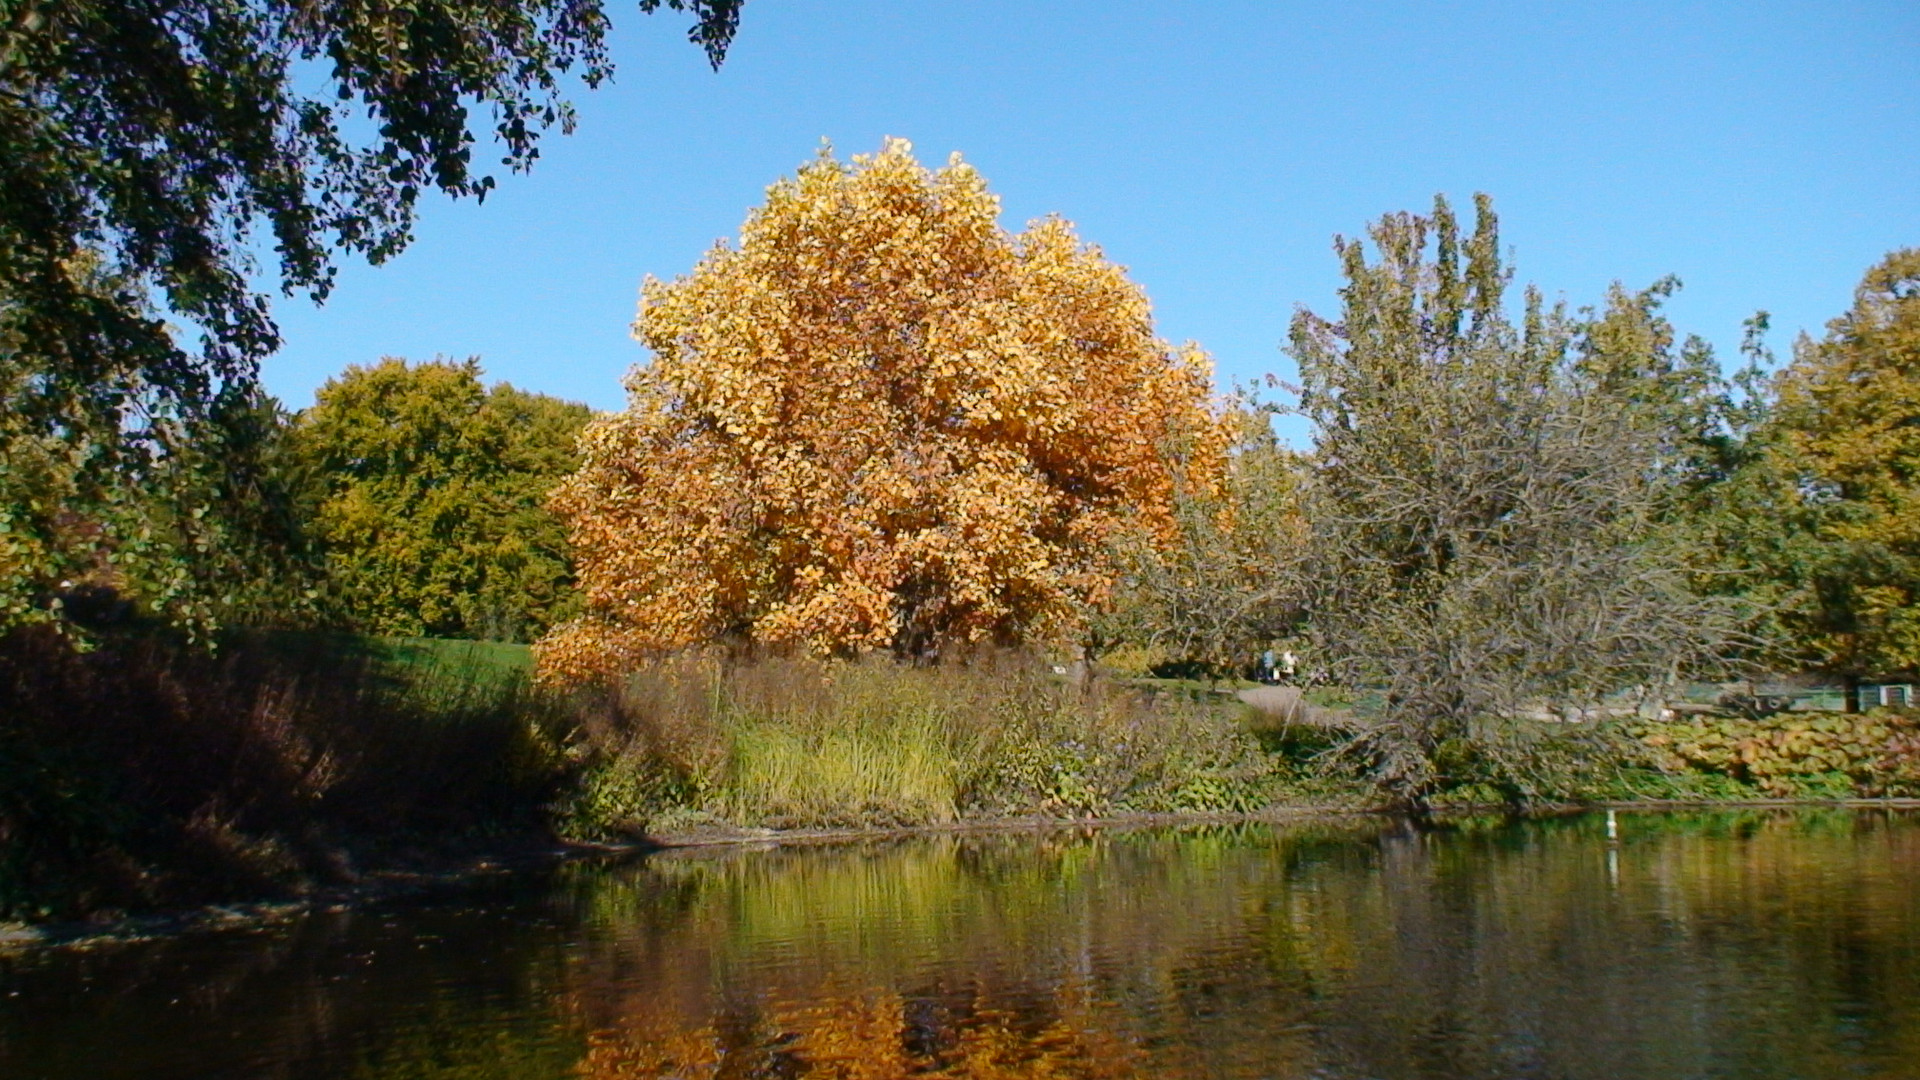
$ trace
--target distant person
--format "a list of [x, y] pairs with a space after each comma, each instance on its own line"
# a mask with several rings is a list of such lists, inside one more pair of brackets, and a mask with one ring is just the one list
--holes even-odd
[[1289, 650], [1282, 652], [1281, 661], [1281, 680], [1287, 682], [1292, 682], [1295, 676], [1297, 663], [1297, 657]]
[[1261, 658], [1257, 674], [1258, 682], [1267, 683], [1275, 682], [1275, 653], [1269, 649], [1264, 652]]

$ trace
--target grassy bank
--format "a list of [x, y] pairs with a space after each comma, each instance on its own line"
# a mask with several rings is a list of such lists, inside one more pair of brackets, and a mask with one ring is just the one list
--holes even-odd
[[581, 835], [605, 837], [705, 823], [767, 827], [900, 826], [1021, 815], [1077, 817], [1124, 812], [1252, 810], [1286, 797], [1299, 778], [1237, 722], [1238, 709], [1101, 685], [1082, 687], [1052, 677], [1014, 657], [935, 669], [785, 659], [732, 667], [712, 658], [689, 657], [632, 677], [600, 702], [584, 735], [584, 775], [563, 816]]
[[[1879, 709], [1859, 714], [1824, 711], [1786, 712], [1758, 718], [1700, 714], [1662, 722], [1638, 719], [1604, 725], [1569, 725], [1564, 738], [1549, 734], [1534, 741], [1536, 793], [1531, 801], [1549, 803], [1664, 801], [1743, 803], [1784, 800], [1816, 801], [1858, 799], [1920, 798], [1920, 710]], [[1283, 723], [1259, 715], [1248, 718], [1263, 747], [1302, 772], [1318, 772], [1327, 789], [1363, 802], [1370, 796], [1363, 762], [1342, 759], [1332, 753], [1361, 721], [1336, 695], [1323, 695], [1319, 723]], [[1443, 771], [1432, 804], [1438, 807], [1495, 806], [1506, 802], [1505, 787], [1494, 778], [1495, 768], [1469, 748], [1443, 747], [1438, 759]]]
[[[1081, 818], [1135, 814], [1250, 812], [1277, 806], [1365, 806], [1372, 795], [1361, 763], [1329, 756], [1355, 720], [1343, 699], [1314, 700], [1316, 723], [1277, 722], [1225, 695], [1186, 688], [1064, 681], [1029, 659], [991, 656], [935, 669], [780, 659], [731, 664], [719, 656], [682, 656], [598, 693], [560, 696], [534, 688], [525, 647], [484, 643], [285, 634], [232, 634], [211, 654], [164, 635], [125, 635], [84, 652], [49, 634], [21, 634], [0, 643], [0, 920], [61, 918], [222, 901], [282, 897], [359, 880], [369, 868], [414, 865], [537, 839], [622, 840], [716, 829], [890, 828], [1026, 817]], [[1861, 716], [1793, 713], [1760, 720], [1706, 717], [1617, 728], [1607, 759], [1585, 761], [1549, 801], [1817, 799], [1920, 796], [1920, 715], [1885, 710]], [[1497, 804], [1501, 796], [1463, 758], [1435, 801], [1442, 806]]]
[[56, 919], [233, 900], [284, 897], [358, 880], [366, 870], [530, 839], [626, 840], [671, 828], [899, 827], [980, 818], [1251, 810], [1300, 797], [1302, 778], [1240, 726], [1234, 705], [1109, 686], [1077, 687], [1018, 657], [933, 669], [791, 660], [728, 665], [713, 657], [688, 657], [653, 668], [604, 693], [561, 696], [534, 688], [524, 646], [310, 634], [233, 633], [212, 654], [163, 633], [121, 635], [83, 650], [52, 634], [21, 634], [0, 643], [0, 919]]

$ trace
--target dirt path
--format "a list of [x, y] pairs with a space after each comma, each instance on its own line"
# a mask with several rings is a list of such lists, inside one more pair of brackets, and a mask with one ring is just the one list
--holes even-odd
[[1238, 698], [1260, 712], [1271, 723], [1353, 728], [1357, 720], [1348, 710], [1323, 707], [1304, 701], [1302, 687], [1282, 685], [1267, 685], [1243, 689], [1236, 692]]
[[1302, 703], [1302, 688], [1291, 686], [1265, 685], [1238, 690], [1237, 695], [1240, 700], [1260, 711], [1282, 722], [1291, 723], [1309, 722], [1307, 715], [1313, 708]]

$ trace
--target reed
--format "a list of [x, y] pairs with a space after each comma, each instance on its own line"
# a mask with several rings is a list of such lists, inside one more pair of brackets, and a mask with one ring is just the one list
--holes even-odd
[[663, 822], [709, 819], [741, 826], [806, 827], [911, 825], [1013, 815], [1079, 816], [1124, 811], [1256, 809], [1273, 795], [1274, 765], [1225, 708], [1153, 698], [1120, 687], [1067, 685], [1020, 655], [984, 655], [965, 663], [922, 669], [878, 660], [854, 662], [780, 658], [738, 664], [715, 654], [672, 658], [634, 675], [602, 702], [587, 730], [588, 775], [566, 815], [576, 833], [596, 837], [643, 832]]

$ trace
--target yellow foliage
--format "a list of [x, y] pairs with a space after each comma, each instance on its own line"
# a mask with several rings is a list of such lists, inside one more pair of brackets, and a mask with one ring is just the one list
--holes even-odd
[[1812, 646], [1828, 666], [1858, 672], [1885, 672], [1920, 667], [1920, 248], [1893, 252], [1865, 274], [1851, 310], [1829, 323], [1826, 336], [1817, 342], [1803, 338], [1779, 382], [1779, 412], [1792, 468], [1821, 515], [1816, 536], [1833, 554], [1817, 572], [1822, 615], [1811, 628]]
[[997, 225], [999, 202], [958, 155], [938, 171], [921, 167], [904, 141], [891, 139], [880, 153], [841, 164], [825, 154], [773, 188], [745, 223], [738, 247], [720, 243], [685, 278], [646, 282], [635, 334], [654, 355], [627, 377], [628, 408], [594, 424], [583, 437], [584, 466], [555, 493], [552, 506], [571, 526], [589, 614], [549, 635], [538, 652], [545, 677], [570, 682], [623, 669], [647, 654], [728, 636], [840, 655], [881, 648], [921, 656], [949, 644], [1054, 639], [1074, 629], [1086, 604], [1103, 599], [1115, 572], [1107, 541], [1125, 525], [1171, 538], [1175, 487], [1217, 484], [1225, 442], [1210, 404], [1210, 360], [1192, 345], [1176, 351], [1154, 336], [1146, 295], [1060, 218], [1047, 218], [1012, 236]]

